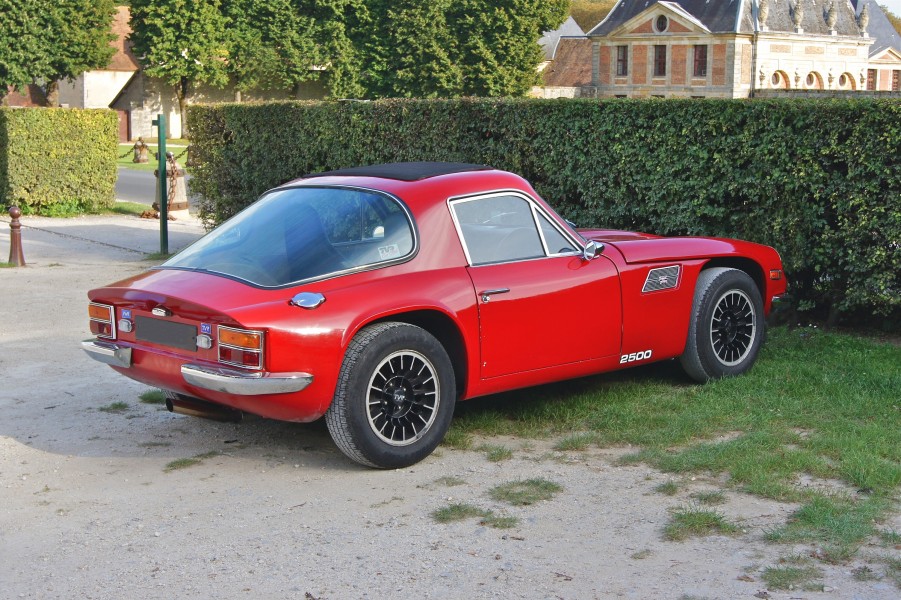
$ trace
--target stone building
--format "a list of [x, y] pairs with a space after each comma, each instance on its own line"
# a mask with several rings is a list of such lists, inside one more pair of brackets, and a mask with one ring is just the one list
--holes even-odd
[[788, 90], [859, 91], [901, 91], [901, 39], [874, 0], [620, 0], [605, 19], [586, 35], [591, 42], [591, 84], [582, 88], [582, 96], [651, 97], [705, 97], [740, 98], [758, 95], [777, 95]]

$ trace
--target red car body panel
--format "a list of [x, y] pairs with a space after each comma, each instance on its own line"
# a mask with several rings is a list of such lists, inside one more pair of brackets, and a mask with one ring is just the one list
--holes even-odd
[[[194, 325], [226, 326], [264, 331], [263, 373], [303, 372], [314, 375], [311, 383], [299, 392], [243, 395], [196, 387], [183, 378], [181, 367], [187, 362], [214, 368], [220, 366], [216, 347], [186, 351], [138, 340], [133, 332], [118, 332], [114, 342], [131, 351], [131, 365], [112, 367], [126, 376], [156, 387], [271, 418], [292, 421], [311, 421], [323, 415], [332, 401], [345, 352], [355, 335], [371, 322], [399, 320], [434, 329], [448, 347], [458, 378], [458, 394], [463, 399], [631, 366], [622, 357], [647, 352], [648, 362], [679, 356], [685, 347], [695, 285], [700, 270], [710, 263], [747, 266], [759, 286], [768, 313], [774, 296], [785, 293], [785, 278], [770, 279], [770, 271], [782, 273], [779, 256], [772, 248], [733, 240], [701, 238], [670, 238], [613, 230], [580, 230], [582, 237], [605, 244], [600, 256], [589, 260], [579, 253], [471, 267], [450, 208], [456, 199], [498, 191], [517, 192], [531, 198], [568, 237], [580, 239], [521, 177], [505, 172], [486, 170], [446, 174], [415, 181], [353, 176], [333, 176], [296, 180], [282, 188], [313, 186], [380, 190], [400, 199], [412, 215], [419, 247], [406, 262], [294, 285], [265, 288], [220, 275], [172, 268], [156, 269], [89, 292], [90, 301], [115, 307], [116, 319], [127, 309], [134, 316], [153, 318], [152, 309], [163, 306], [171, 312], [170, 322]], [[642, 291], [652, 269], [678, 265], [678, 281], [662, 291]], [[298, 292], [321, 293], [326, 301], [312, 311], [289, 304]], [[483, 291], [509, 289], [483, 300]]]

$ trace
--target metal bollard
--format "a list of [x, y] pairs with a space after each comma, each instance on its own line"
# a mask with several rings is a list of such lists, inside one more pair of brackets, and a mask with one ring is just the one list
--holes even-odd
[[10, 247], [9, 262], [12, 266], [19, 267], [26, 265], [22, 248], [21, 231], [21, 225], [19, 218], [21, 215], [21, 210], [16, 206], [11, 206], [8, 211], [11, 218], [10, 227]]

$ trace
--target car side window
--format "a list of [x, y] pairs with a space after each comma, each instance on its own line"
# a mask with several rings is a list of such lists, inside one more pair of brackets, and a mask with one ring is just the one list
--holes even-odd
[[560, 233], [558, 229], [552, 225], [550, 221], [542, 214], [538, 214], [538, 218], [543, 236], [550, 254], [563, 254], [575, 252], [576, 250], [573, 243]]
[[458, 201], [452, 204], [453, 209], [471, 264], [480, 265], [538, 258], [546, 255], [535, 221], [530, 203], [522, 197], [507, 195], [500, 195]]

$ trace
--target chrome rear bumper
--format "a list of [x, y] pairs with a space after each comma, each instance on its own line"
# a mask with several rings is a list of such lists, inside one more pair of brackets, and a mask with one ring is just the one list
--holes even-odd
[[103, 363], [124, 368], [131, 368], [132, 352], [131, 348], [120, 346], [116, 344], [95, 339], [82, 341], [82, 349], [92, 358]]
[[[303, 390], [314, 380], [311, 374], [299, 372], [281, 373], [271, 373], [247, 371], [193, 364], [183, 364], [180, 369], [183, 377], [188, 384], [205, 389], [236, 395], [260, 395], [290, 393]], [[96, 339], [82, 341], [82, 348], [90, 357], [100, 362], [122, 368], [130, 368], [132, 364], [132, 348]]]
[[193, 364], [186, 364], [181, 367], [182, 376], [188, 384], [215, 391], [238, 395], [256, 395], [290, 393], [300, 391], [307, 387], [313, 380], [313, 376], [306, 373], [271, 373], [247, 372], [223, 368], [214, 368]]

